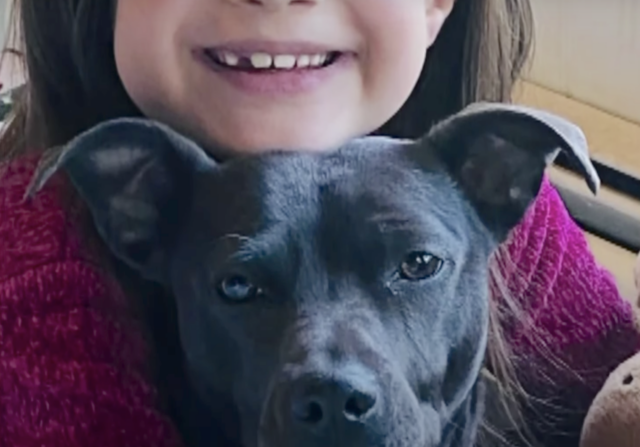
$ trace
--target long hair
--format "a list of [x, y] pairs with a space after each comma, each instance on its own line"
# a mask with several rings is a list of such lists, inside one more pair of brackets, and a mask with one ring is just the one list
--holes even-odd
[[[127, 95], [118, 75], [113, 53], [114, 23], [117, 0], [13, 0], [13, 26], [8, 45], [22, 52], [26, 84], [16, 99], [16, 103], [0, 140], [0, 161], [32, 151], [46, 153], [103, 120], [117, 117], [141, 115], [139, 111]], [[377, 133], [393, 136], [413, 138], [424, 134], [436, 122], [479, 100], [503, 102], [510, 101], [513, 89], [530, 55], [533, 39], [533, 23], [530, 0], [456, 0], [453, 10], [431, 49], [419, 80], [409, 99], [397, 114], [380, 128]], [[500, 249], [493, 260], [490, 276], [494, 298], [491, 304], [490, 338], [487, 366], [500, 388], [506, 413], [518, 426], [519, 414], [508, 402], [523, 400], [524, 393], [513, 370], [509, 346], [502, 332], [504, 319], [517, 312], [516, 300], [510, 300], [502, 276], [508, 259]]]

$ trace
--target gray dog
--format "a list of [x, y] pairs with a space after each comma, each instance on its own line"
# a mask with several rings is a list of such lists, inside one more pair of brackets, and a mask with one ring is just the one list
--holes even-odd
[[564, 149], [580, 168], [594, 194], [600, 182], [588, 156], [584, 135], [576, 126], [556, 116], [540, 111], [508, 105], [476, 104], [436, 126], [418, 142], [376, 137], [356, 139], [333, 153], [309, 154], [276, 152], [216, 163], [196, 144], [164, 126], [144, 119], [119, 119], [99, 125], [73, 140], [35, 181], [35, 191], [58, 170], [63, 168], [87, 204], [101, 237], [117, 258], [147, 280], [161, 284], [175, 297], [180, 343], [192, 399], [181, 421], [185, 438], [194, 445], [213, 445], [214, 420], [231, 421], [222, 430], [232, 445], [251, 447], [399, 447], [472, 446], [481, 415], [483, 390], [480, 378], [488, 335], [488, 262], [493, 251], [519, 222], [539, 191], [545, 167]]

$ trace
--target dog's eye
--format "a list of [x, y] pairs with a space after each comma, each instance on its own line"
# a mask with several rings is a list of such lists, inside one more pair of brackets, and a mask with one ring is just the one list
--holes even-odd
[[234, 303], [243, 303], [253, 299], [262, 294], [262, 290], [251, 282], [249, 279], [241, 275], [232, 275], [222, 278], [219, 282], [217, 288], [218, 294], [227, 301]]
[[401, 265], [400, 270], [401, 277], [404, 279], [414, 281], [427, 279], [438, 273], [442, 267], [444, 263], [440, 258], [425, 252], [413, 252], [409, 254]]

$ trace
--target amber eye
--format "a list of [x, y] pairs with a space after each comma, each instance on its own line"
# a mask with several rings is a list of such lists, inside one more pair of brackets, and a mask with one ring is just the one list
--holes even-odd
[[408, 280], [415, 281], [427, 279], [437, 274], [441, 269], [444, 263], [444, 261], [435, 256], [425, 252], [413, 252], [409, 254], [401, 265], [400, 272], [402, 278]]
[[241, 275], [232, 275], [224, 277], [220, 280], [217, 286], [217, 291], [221, 298], [231, 303], [240, 304], [252, 300], [262, 294], [262, 290], [257, 286], [252, 283], [249, 279]]

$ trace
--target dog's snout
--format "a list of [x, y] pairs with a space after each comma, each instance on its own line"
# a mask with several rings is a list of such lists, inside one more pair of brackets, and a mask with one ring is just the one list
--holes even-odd
[[324, 445], [349, 446], [354, 447], [362, 444], [358, 440], [367, 439], [378, 430], [378, 422], [382, 418], [384, 395], [379, 375], [356, 362], [337, 367], [311, 368], [285, 379], [275, 391], [274, 401], [278, 415], [280, 438], [276, 443], [282, 445], [285, 438], [293, 443], [285, 445], [304, 445], [309, 446]]
[[317, 378], [307, 377], [300, 380], [295, 386], [296, 390], [291, 396], [290, 407], [293, 422], [305, 425], [311, 428], [317, 428], [327, 424], [351, 421], [363, 421], [374, 411], [378, 400], [378, 393], [374, 386], [363, 382], [359, 383], [355, 380], [327, 380], [319, 382]]
[[[421, 417], [418, 403], [401, 377], [383, 369], [374, 369], [356, 359], [330, 363], [316, 359], [302, 364], [287, 364], [276, 379], [262, 414], [260, 439], [264, 447], [311, 447], [331, 445], [337, 447], [363, 447], [371, 445], [395, 445], [402, 446], [427, 445], [424, 427], [418, 423]], [[396, 439], [397, 433], [403, 433], [401, 442]]]
[[268, 396], [261, 414], [259, 441], [263, 447], [317, 447], [330, 445], [337, 447], [364, 447], [374, 445], [423, 446], [427, 440], [425, 428], [419, 423], [422, 416], [420, 406], [409, 384], [396, 365], [386, 346], [385, 338], [377, 332], [375, 319], [370, 320], [364, 316], [360, 320], [373, 323], [359, 326], [351, 324], [342, 316], [333, 325], [322, 319], [318, 324], [307, 324], [290, 339], [291, 343], [284, 346], [282, 363], [271, 379]]
[[348, 396], [344, 409], [345, 416], [354, 420], [358, 420], [364, 418], [372, 411], [375, 406], [377, 401], [377, 397], [375, 393], [358, 391], [356, 390]]

